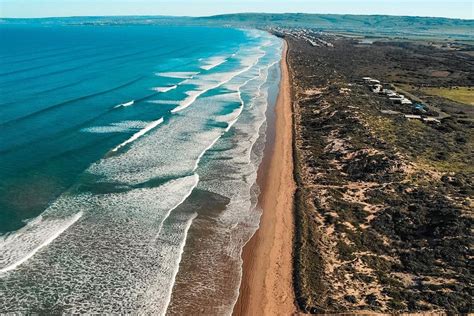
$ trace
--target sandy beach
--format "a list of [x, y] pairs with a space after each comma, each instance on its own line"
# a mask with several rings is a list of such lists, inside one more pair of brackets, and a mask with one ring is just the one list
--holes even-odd
[[280, 89], [275, 110], [274, 122], [270, 121], [269, 129], [273, 129], [274, 139], [269, 141], [271, 147], [267, 147], [264, 159], [259, 171], [258, 182], [262, 190], [259, 200], [260, 205], [263, 210], [259, 229], [243, 249], [243, 275], [239, 298], [234, 310], [234, 315], [290, 315], [296, 311], [292, 281], [293, 212], [293, 197], [295, 186], [293, 179], [292, 137], [292, 112], [290, 82], [286, 58], [287, 54], [287, 45], [285, 41], [281, 66], [281, 76]]

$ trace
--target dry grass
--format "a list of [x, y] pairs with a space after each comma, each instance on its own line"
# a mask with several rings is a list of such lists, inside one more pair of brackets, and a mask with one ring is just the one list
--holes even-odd
[[474, 105], [474, 87], [451, 87], [449, 88], [423, 88], [422, 91], [428, 94], [442, 97], [458, 102], [471, 105]]

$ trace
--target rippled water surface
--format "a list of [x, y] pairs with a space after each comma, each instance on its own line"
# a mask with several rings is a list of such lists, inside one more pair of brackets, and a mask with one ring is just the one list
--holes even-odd
[[278, 84], [281, 41], [265, 32], [217, 28], [147, 26], [61, 26], [1, 25], [0, 30], [0, 230], [0, 312], [130, 313], [178, 314], [204, 308], [210, 313], [229, 313], [235, 301], [240, 280], [240, 254], [242, 247], [258, 226], [260, 212], [254, 208], [258, 191], [255, 181], [264, 146], [267, 111], [272, 104]]

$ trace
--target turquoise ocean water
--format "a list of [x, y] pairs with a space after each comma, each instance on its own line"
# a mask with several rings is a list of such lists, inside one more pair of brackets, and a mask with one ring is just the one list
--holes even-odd
[[266, 125], [266, 111], [271, 109], [278, 86], [282, 42], [278, 39], [262, 31], [178, 26], [78, 26], [2, 24], [0, 28], [0, 213], [0, 312], [93, 313], [110, 313], [181, 314], [191, 309], [213, 306], [212, 313], [225, 314], [230, 312], [238, 294], [241, 249], [258, 226], [260, 213], [256, 206], [256, 172], [263, 153]]

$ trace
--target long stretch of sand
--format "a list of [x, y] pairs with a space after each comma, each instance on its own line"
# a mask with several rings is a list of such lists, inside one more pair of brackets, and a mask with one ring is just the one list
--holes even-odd
[[274, 140], [270, 142], [271, 148], [265, 152], [265, 157], [259, 172], [258, 182], [262, 189], [259, 201], [263, 211], [259, 228], [256, 233], [243, 249], [243, 275], [239, 298], [234, 310], [234, 315], [291, 315], [296, 311], [292, 281], [293, 214], [293, 198], [295, 187], [293, 178], [292, 135], [292, 110], [289, 75], [286, 58], [287, 54], [287, 46], [285, 42], [281, 64], [281, 76], [280, 89], [275, 108], [275, 121], [268, 127], [274, 131]]

